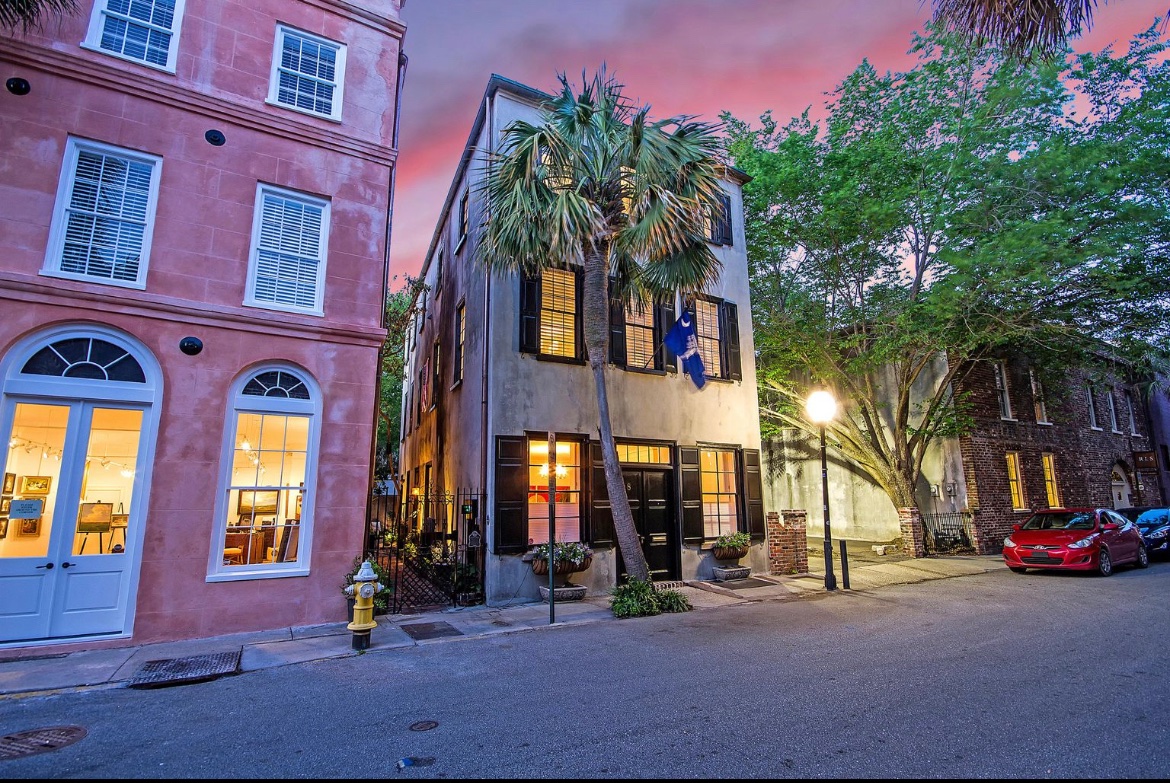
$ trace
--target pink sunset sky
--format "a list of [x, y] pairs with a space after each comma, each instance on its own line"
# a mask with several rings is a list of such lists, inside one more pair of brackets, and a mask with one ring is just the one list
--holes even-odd
[[[631, 99], [651, 105], [654, 118], [690, 113], [715, 122], [723, 110], [753, 123], [769, 108], [781, 123], [811, 107], [813, 118], [820, 119], [825, 96], [865, 58], [880, 72], [904, 70], [914, 65], [908, 53], [913, 32], [921, 32], [930, 15], [930, 0], [408, 0], [401, 15], [408, 26], [403, 50], [410, 59], [402, 99], [399, 158], [391, 246], [391, 274], [417, 274], [421, 268], [454, 172], [489, 77], [494, 73], [544, 91], [554, 90], [561, 71], [578, 83], [583, 70], [592, 73], [603, 61]], [[1169, 0], [1113, 0], [1097, 6], [1091, 32], [1072, 42], [1076, 51], [1098, 50], [1111, 43], [1123, 51], [1132, 35], [1145, 29], [1170, 8]]]

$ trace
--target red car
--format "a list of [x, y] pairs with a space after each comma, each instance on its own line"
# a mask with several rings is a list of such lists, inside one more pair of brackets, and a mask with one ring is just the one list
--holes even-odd
[[1139, 568], [1147, 568], [1149, 559], [1140, 531], [1135, 524], [1111, 509], [1070, 508], [1037, 510], [1025, 522], [1013, 525], [1013, 532], [1004, 540], [1003, 555], [1005, 563], [1011, 571], [1024, 574], [1029, 568], [1042, 569], [1095, 571], [1102, 576], [1109, 576], [1117, 565], [1132, 564]]

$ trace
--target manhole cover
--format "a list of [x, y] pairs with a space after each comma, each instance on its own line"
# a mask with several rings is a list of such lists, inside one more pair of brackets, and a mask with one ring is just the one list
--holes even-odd
[[0, 761], [35, 755], [68, 746], [84, 738], [87, 734], [87, 730], [80, 726], [56, 726], [24, 731], [0, 737]]
[[239, 666], [240, 650], [230, 652], [151, 661], [146, 662], [128, 683], [129, 687], [140, 688], [148, 688], [204, 681], [228, 674], [235, 674]]
[[401, 626], [401, 630], [416, 640], [425, 640], [443, 637], [462, 636], [463, 633], [446, 622], [418, 623]]
[[409, 726], [409, 730], [418, 732], [431, 730], [435, 728], [439, 725], [437, 721], [429, 720], [414, 722]]

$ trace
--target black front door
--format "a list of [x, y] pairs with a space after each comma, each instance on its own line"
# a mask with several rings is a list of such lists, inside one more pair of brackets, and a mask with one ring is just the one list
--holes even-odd
[[671, 470], [622, 467], [623, 475], [635, 524], [649, 568], [652, 581], [672, 581], [678, 579], [678, 552], [672, 514], [671, 489]]

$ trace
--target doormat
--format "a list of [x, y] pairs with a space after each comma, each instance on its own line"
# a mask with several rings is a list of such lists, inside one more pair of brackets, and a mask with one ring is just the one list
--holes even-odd
[[403, 631], [416, 640], [427, 640], [436, 638], [462, 636], [464, 634], [446, 622], [438, 622], [418, 623], [400, 626]]
[[128, 683], [128, 687], [137, 688], [150, 688], [206, 681], [230, 674], [237, 674], [241, 650], [231, 652], [149, 661], [145, 663]]
[[718, 582], [718, 586], [735, 590], [740, 589], [771, 586], [775, 586], [775, 583], [751, 577], [741, 579], [737, 579]]

